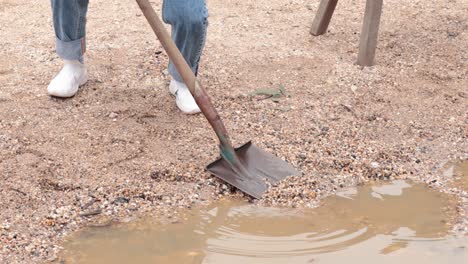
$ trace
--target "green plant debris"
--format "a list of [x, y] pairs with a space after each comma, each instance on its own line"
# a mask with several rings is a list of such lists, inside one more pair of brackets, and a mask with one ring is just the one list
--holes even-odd
[[257, 89], [250, 94], [252, 96], [263, 96], [263, 98], [258, 99], [260, 100], [271, 99], [272, 101], [277, 103], [280, 102], [280, 98], [285, 97], [289, 97], [284, 86], [279, 84], [277, 88], [261, 88]]

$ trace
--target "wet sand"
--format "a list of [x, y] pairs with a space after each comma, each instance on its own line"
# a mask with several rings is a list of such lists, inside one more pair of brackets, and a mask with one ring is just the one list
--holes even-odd
[[449, 223], [456, 205], [449, 195], [440, 193], [425, 186], [401, 181], [386, 184], [354, 188], [325, 199], [321, 207], [314, 209], [271, 208], [252, 205], [238, 200], [223, 200], [205, 207], [181, 211], [180, 222], [169, 224], [158, 224], [151, 218], [105, 228], [89, 228], [67, 238], [60, 260], [66, 263], [214, 263], [247, 263], [251, 264], [272, 263], [287, 263], [304, 264], [313, 262], [324, 263], [339, 263], [359, 256], [359, 262], [364, 264], [377, 263], [412, 263], [424, 260], [424, 263], [463, 263], [463, 259], [468, 258], [468, 237], [451, 237]]

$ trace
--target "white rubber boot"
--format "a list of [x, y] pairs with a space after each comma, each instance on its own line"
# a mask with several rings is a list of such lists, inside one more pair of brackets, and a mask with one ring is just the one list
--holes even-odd
[[87, 82], [87, 73], [85, 65], [81, 63], [77, 60], [72, 61], [64, 60], [64, 65], [62, 69], [55, 77], [50, 83], [48, 87], [48, 94], [57, 97], [66, 98], [74, 96], [77, 92], [79, 87], [83, 85]]
[[201, 111], [195, 101], [188, 88], [184, 83], [176, 81], [177, 80], [171, 80], [169, 87], [169, 88], [170, 93], [176, 96], [176, 103], [178, 107], [183, 113], [188, 114], [196, 114], [201, 112]]

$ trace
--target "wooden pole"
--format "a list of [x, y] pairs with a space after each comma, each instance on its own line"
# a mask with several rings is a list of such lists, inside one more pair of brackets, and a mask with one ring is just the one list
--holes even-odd
[[362, 66], [369, 66], [373, 65], [377, 43], [378, 34], [381, 14], [382, 12], [383, 0], [367, 0], [366, 5], [363, 24], [362, 30], [360, 38], [359, 51], [357, 63]]
[[339, 0], [321, 0], [317, 13], [313, 21], [310, 31], [311, 34], [315, 36], [321, 35], [325, 33], [327, 29], [333, 14], [338, 1]]

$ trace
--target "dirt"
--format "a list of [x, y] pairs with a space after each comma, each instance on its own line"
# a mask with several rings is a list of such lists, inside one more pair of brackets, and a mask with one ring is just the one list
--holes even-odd
[[[271, 191], [259, 204], [314, 207], [323, 198], [345, 187], [373, 180], [408, 178], [452, 194], [459, 200], [458, 217], [454, 221], [453, 233], [462, 235], [468, 232], [467, 190], [442, 169], [447, 162], [468, 159], [467, 84], [468, 3], [464, 0], [444, 1], [385, 1], [375, 66], [364, 68], [355, 65], [364, 1], [339, 2], [328, 33], [314, 38], [308, 31], [319, 1], [290, 0], [225, 1], [209, 0], [210, 23], [207, 43], [200, 70], [202, 80], [223, 117], [236, 145], [252, 139], [254, 143], [286, 160], [303, 172], [303, 176], [289, 179]], [[174, 208], [186, 208], [224, 196], [243, 196], [239, 192], [211, 177], [203, 167], [218, 157], [217, 140], [202, 116], [187, 116], [180, 113], [168, 91], [167, 58], [134, 2], [91, 0], [88, 21], [88, 50], [86, 58], [91, 79], [73, 99], [63, 100], [49, 98], [46, 93], [47, 84], [60, 68], [62, 62], [56, 57], [49, 1], [40, 1], [32, 5], [26, 0], [0, 0], [0, 190], [0, 263], [49, 262], [55, 260], [64, 236], [98, 220], [128, 221], [141, 215], [152, 214], [173, 220]], [[274, 88], [283, 85], [289, 96], [280, 98], [278, 102], [250, 95], [257, 88]], [[160, 0], [154, 3], [160, 12]]]

